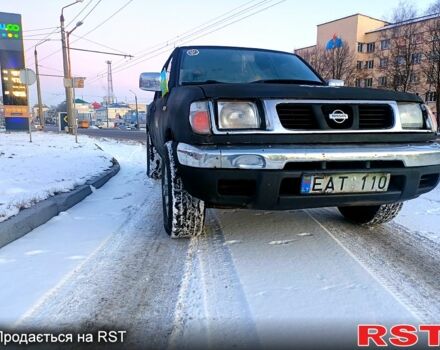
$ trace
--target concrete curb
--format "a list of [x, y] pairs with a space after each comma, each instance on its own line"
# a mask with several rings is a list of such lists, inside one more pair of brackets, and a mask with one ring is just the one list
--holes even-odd
[[58, 214], [74, 206], [92, 193], [91, 185], [95, 188], [101, 188], [105, 183], [119, 172], [120, 166], [116, 159], [112, 158], [113, 165], [102, 173], [87, 181], [86, 184], [80, 186], [69, 192], [58, 194], [36, 204], [30, 208], [21, 210], [18, 214], [5, 221], [0, 224], [0, 248], [23, 236], [39, 226], [45, 223]]

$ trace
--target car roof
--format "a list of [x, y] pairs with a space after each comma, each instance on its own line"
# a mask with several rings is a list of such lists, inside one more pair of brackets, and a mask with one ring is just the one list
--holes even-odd
[[176, 49], [186, 50], [191, 49], [235, 49], [246, 50], [259, 51], [272, 52], [277, 53], [288, 54], [296, 56], [296, 54], [289, 52], [277, 50], [260, 48], [247, 47], [227, 46], [207, 45], [193, 45], [189, 46], [184, 46], [176, 47]]

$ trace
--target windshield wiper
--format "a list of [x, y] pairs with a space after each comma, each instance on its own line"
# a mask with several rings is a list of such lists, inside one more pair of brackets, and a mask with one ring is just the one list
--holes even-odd
[[295, 84], [314, 85], [324, 85], [324, 83], [319, 81], [304, 80], [298, 79], [264, 79], [260, 80], [253, 81], [250, 83], [271, 83], [290, 84]]

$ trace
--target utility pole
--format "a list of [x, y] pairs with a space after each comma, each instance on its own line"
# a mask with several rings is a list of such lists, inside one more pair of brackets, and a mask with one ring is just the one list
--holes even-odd
[[113, 81], [112, 76], [112, 71], [111, 64], [112, 62], [108, 60], [107, 62], [106, 60], [107, 66], [107, 110], [106, 108], [107, 116], [107, 128], [109, 128], [109, 105], [114, 103]]
[[37, 88], [38, 108], [38, 114], [40, 118], [40, 121], [42, 129], [46, 128], [45, 127], [45, 117], [43, 112], [42, 103], [41, 89], [40, 82], [39, 66], [38, 61], [37, 47], [45, 42], [49, 40], [50, 39], [46, 39], [36, 44], [34, 50], [35, 64], [36, 76]]
[[113, 80], [112, 77], [112, 68], [111, 66], [112, 62], [110, 61], [106, 61], [106, 62], [108, 66], [107, 73], [107, 98], [108, 104], [113, 104], [114, 102]]
[[67, 52], [65, 26], [64, 23], [65, 22], [63, 12], [64, 9], [78, 3], [82, 2], [84, 0], [77, 0], [70, 4], [63, 7], [61, 11], [60, 20], [61, 35], [62, 49], [63, 60], [64, 76], [65, 87], [66, 103], [66, 108], [68, 120], [68, 125], [69, 133], [72, 134], [74, 133], [74, 118], [72, 113], [73, 109], [72, 90], [68, 82], [71, 78], [69, 75], [68, 54]]
[[135, 101], [136, 115], [136, 120], [137, 124], [136, 129], [139, 130], [140, 128], [139, 121], [138, 104], [137, 95], [134, 91], [130, 90], [129, 91], [133, 93], [135, 97]]
[[40, 118], [40, 123], [43, 130], [45, 126], [45, 119], [43, 115], [42, 101], [41, 92], [40, 82], [39, 71], [38, 59], [36, 45], [34, 50], [35, 64], [36, 76], [37, 88], [38, 108], [38, 114]]

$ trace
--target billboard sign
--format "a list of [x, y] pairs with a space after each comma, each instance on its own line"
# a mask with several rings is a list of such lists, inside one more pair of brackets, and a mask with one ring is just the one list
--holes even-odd
[[7, 110], [8, 106], [16, 111], [14, 114], [9, 116], [5, 115], [5, 125], [8, 130], [28, 130], [28, 125], [30, 116], [28, 106], [28, 98], [26, 85], [23, 84], [20, 79], [20, 70], [25, 68], [21, 15], [19, 14], [6, 13], [0, 12], [0, 65], [1, 79], [3, 102]]

